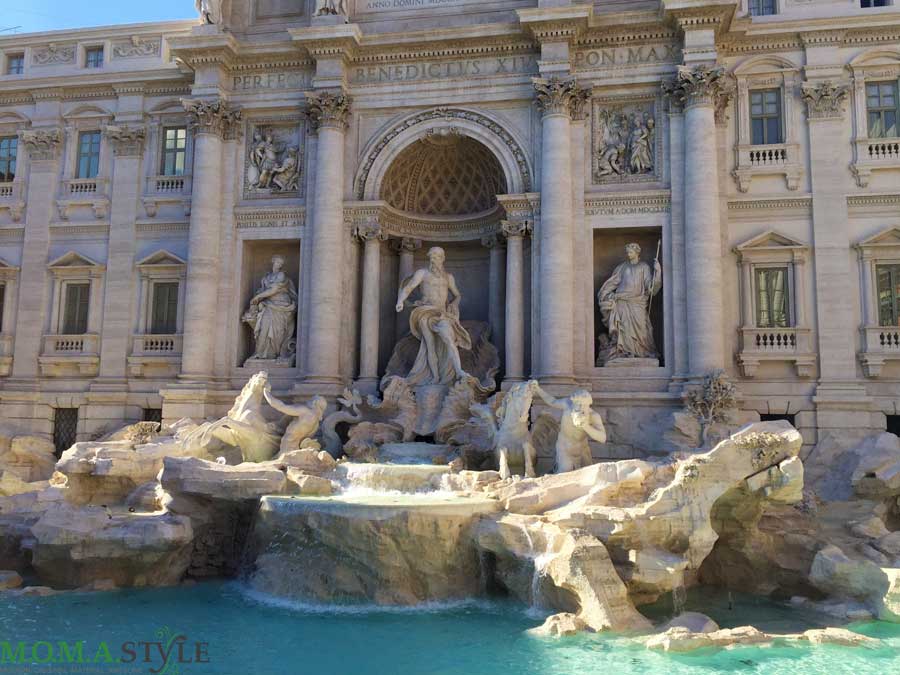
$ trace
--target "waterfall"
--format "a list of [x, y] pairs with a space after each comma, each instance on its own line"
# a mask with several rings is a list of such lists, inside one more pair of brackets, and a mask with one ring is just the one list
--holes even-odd
[[679, 575], [673, 583], [672, 593], [673, 615], [676, 617], [683, 613], [685, 609], [687, 597], [686, 589], [681, 575]]

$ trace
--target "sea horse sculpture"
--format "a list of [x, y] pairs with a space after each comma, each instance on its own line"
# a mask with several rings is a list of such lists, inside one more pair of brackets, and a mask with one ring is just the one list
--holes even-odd
[[225, 417], [215, 421], [203, 423], [186, 437], [187, 444], [206, 445], [213, 438], [240, 449], [244, 461], [259, 462], [271, 459], [278, 451], [281, 437], [277, 423], [267, 421], [262, 412], [264, 392], [268, 382], [268, 375], [266, 371], [260, 371], [252, 376], [235, 400], [234, 404]]

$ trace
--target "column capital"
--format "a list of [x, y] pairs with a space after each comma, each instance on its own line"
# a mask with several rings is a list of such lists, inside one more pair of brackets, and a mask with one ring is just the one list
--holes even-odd
[[685, 66], [680, 66], [675, 81], [664, 84], [664, 92], [674, 105], [682, 105], [686, 108], [701, 106], [712, 106], [715, 110], [717, 123], [724, 121], [725, 112], [733, 94], [734, 86], [726, 74], [724, 67], [718, 66], [697, 65], [693, 67]]
[[64, 135], [62, 129], [55, 127], [53, 128], [21, 130], [18, 134], [19, 140], [29, 154], [32, 161], [58, 159]]
[[205, 100], [201, 99], [182, 99], [182, 104], [190, 116], [190, 128], [197, 134], [214, 134], [225, 140], [231, 140], [237, 137], [242, 119], [241, 110], [232, 106], [226, 101], [222, 99]]
[[389, 238], [378, 222], [370, 222], [357, 225], [354, 232], [354, 236], [361, 242], [378, 241], [385, 241]]
[[506, 245], [500, 233], [496, 233], [494, 234], [488, 235], [481, 238], [481, 245], [488, 249], [502, 248]]
[[348, 127], [351, 110], [352, 99], [342, 91], [326, 91], [316, 92], [306, 92], [306, 99], [307, 103], [306, 114], [314, 130], [322, 128], [334, 128], [343, 131]]
[[146, 127], [142, 125], [136, 126], [112, 125], [107, 125], [104, 129], [105, 134], [112, 144], [115, 156], [121, 156], [140, 157], [142, 153], [145, 140], [146, 140]]
[[536, 93], [535, 103], [545, 116], [558, 115], [572, 116], [573, 102], [578, 95], [575, 80], [570, 78], [566, 79], [553, 77], [551, 78], [533, 78], [532, 82]]
[[507, 238], [520, 237], [525, 237], [531, 234], [533, 227], [532, 221], [528, 220], [501, 220], [501, 231]]
[[398, 253], [404, 253], [402, 252], [413, 253], [422, 248], [423, 242], [419, 239], [406, 237], [394, 240], [393, 247]]
[[844, 114], [844, 105], [849, 93], [849, 86], [845, 84], [837, 84], [829, 80], [819, 82], [804, 82], [801, 86], [801, 94], [808, 107], [808, 119], [842, 119]]

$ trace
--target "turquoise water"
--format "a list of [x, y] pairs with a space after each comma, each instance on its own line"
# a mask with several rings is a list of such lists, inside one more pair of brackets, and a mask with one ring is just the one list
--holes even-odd
[[[204, 583], [192, 587], [85, 594], [65, 594], [43, 598], [16, 598], [0, 595], [0, 642], [25, 642], [28, 650], [34, 641], [84, 641], [83, 655], [88, 662], [100, 653], [99, 663], [74, 666], [13, 666], [0, 662], [0, 673], [144, 673], [240, 675], [320, 674], [385, 675], [591, 675], [673, 675], [729, 672], [780, 675], [883, 675], [900, 672], [900, 625], [873, 622], [853, 625], [854, 630], [886, 641], [878, 651], [824, 646], [745, 648], [677, 656], [653, 653], [620, 637], [591, 635], [559, 639], [539, 639], [524, 633], [541, 620], [513, 603], [483, 602], [416, 610], [330, 609], [276, 602], [247, 593], [238, 583]], [[722, 596], [691, 596], [688, 607], [702, 605], [723, 627], [752, 623], [768, 630], [795, 630], [816, 625], [816, 618], [767, 602], [739, 598], [731, 610]], [[168, 644], [170, 635], [183, 634], [182, 660], [196, 656], [196, 642], [208, 643], [199, 652], [204, 663], [176, 663], [173, 657], [165, 667], [154, 645], [139, 647], [139, 642]], [[122, 650], [123, 643], [133, 643], [134, 662], [107, 664], [98, 644], [105, 641], [112, 659], [130, 655]], [[142, 649], [150, 649], [150, 662], [145, 664]]]

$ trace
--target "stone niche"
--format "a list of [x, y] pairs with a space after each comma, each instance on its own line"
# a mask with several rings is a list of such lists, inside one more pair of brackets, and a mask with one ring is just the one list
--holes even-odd
[[[299, 293], [300, 244], [298, 239], [267, 240], [245, 241], [243, 249], [240, 283], [239, 307], [234, 320], [239, 324], [236, 328], [239, 332], [237, 348], [237, 366], [243, 366], [254, 351], [252, 330], [241, 318], [248, 307], [251, 299], [259, 288], [261, 279], [272, 270], [272, 257], [279, 254], [285, 259], [284, 271], [293, 282]], [[287, 365], [267, 364], [266, 368], [288, 367]], [[296, 340], [296, 327], [294, 337]]]
[[[640, 259], [652, 267], [658, 245], [662, 237], [661, 228], [657, 227], [635, 228], [595, 229], [593, 239], [593, 284], [594, 348], [595, 363], [599, 366], [598, 358], [600, 354], [601, 340], [608, 337], [608, 330], [602, 319], [597, 297], [602, 285], [611, 276], [618, 265], [626, 260], [625, 246], [633, 241], [641, 246]], [[663, 293], [662, 288], [652, 299], [650, 305], [650, 318], [660, 366], [664, 365], [664, 330]], [[663, 267], [663, 287], [668, 281], [667, 270]], [[663, 263], [663, 255], [661, 247], [659, 259]]]
[[[490, 251], [481, 245], [480, 241], [444, 242], [423, 241], [414, 258], [414, 270], [428, 266], [427, 251], [437, 245], [445, 250], [445, 269], [453, 275], [462, 296], [460, 307], [460, 318], [464, 321], [489, 322], [489, 283]], [[399, 257], [391, 259], [392, 271], [388, 279], [395, 279], [393, 283], [385, 282], [383, 277], [381, 300], [382, 309], [379, 372], [383, 372], [397, 342], [409, 333], [409, 315], [413, 302], [419, 298], [419, 290], [414, 291], [406, 303], [406, 309], [398, 315], [394, 310], [399, 284]], [[502, 344], [497, 343], [496, 336], [491, 336], [491, 343], [502, 352]]]

